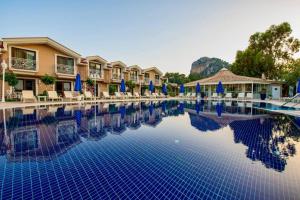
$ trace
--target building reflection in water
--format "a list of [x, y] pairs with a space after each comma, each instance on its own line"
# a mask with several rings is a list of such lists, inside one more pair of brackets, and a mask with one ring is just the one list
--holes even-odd
[[254, 161], [261, 161], [266, 167], [281, 171], [285, 170], [286, 159], [296, 153], [295, 143], [299, 138], [299, 130], [297, 127], [298, 118], [294, 118], [294, 122], [284, 115], [270, 115], [264, 111], [253, 108], [252, 103], [225, 101], [227, 102], [205, 101], [152, 101], [142, 102], [109, 104], [105, 103], [81, 105], [50, 106], [45, 109], [30, 108], [16, 109], [7, 109], [1, 113], [1, 134], [0, 138], [1, 146], [1, 155], [6, 155], [10, 161], [26, 160], [31, 158], [38, 159], [52, 159], [79, 144], [83, 138], [89, 141], [97, 141], [102, 139], [111, 134], [121, 135], [128, 129], [135, 130], [145, 126], [155, 127], [162, 121], [164, 117], [173, 116], [186, 115], [190, 120], [190, 125], [196, 128], [200, 133], [204, 133], [208, 131], [212, 132], [228, 126], [232, 129], [235, 143], [241, 143], [247, 147], [246, 157]]

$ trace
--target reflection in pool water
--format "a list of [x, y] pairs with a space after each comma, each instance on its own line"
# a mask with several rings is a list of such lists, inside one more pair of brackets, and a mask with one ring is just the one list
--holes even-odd
[[19, 109], [7, 109], [1, 113], [1, 153], [0, 162], [1, 198], [5, 199], [17, 197], [50, 199], [55, 198], [134, 198], [138, 199], [145, 198], [202, 198], [249, 199], [266, 198], [271, 199], [298, 198], [300, 186], [299, 181], [300, 175], [299, 170], [300, 164], [298, 152], [299, 146], [299, 119], [277, 114], [273, 114], [254, 108], [252, 104], [243, 102], [171, 101], [141, 102], [143, 103], [68, 105], [61, 107], [50, 106], [46, 109], [29, 108]]

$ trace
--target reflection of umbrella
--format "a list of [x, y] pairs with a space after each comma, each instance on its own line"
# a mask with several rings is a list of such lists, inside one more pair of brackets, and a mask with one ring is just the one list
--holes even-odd
[[163, 84], [162, 87], [162, 93], [166, 95], [167, 95], [167, 88], [165, 84]]
[[121, 115], [121, 118], [124, 119], [126, 113], [126, 109], [124, 105], [122, 106], [120, 106], [119, 111]]
[[300, 78], [298, 81], [297, 93], [300, 93]]
[[200, 94], [201, 90], [200, 84], [198, 83], [197, 82], [196, 89], [196, 94]]
[[77, 125], [79, 128], [81, 125], [81, 116], [82, 118], [81, 114], [82, 116], [81, 110], [75, 110], [75, 112], [74, 113]]
[[166, 111], [166, 101], [163, 101], [161, 106], [162, 108], [162, 112], [165, 113]]
[[149, 106], [149, 110], [150, 116], [152, 116], [154, 107], [153, 104], [153, 102], [151, 102]]
[[81, 85], [81, 81], [80, 74], [77, 74], [76, 77], [74, 90], [77, 91], [81, 91], [82, 89]]
[[218, 117], [221, 117], [222, 112], [223, 108], [222, 104], [218, 103], [217, 102], [216, 109]]
[[180, 113], [184, 113], [184, 104], [185, 103], [181, 102], [180, 101], [178, 109]]
[[185, 91], [184, 85], [182, 83], [180, 86], [180, 89], [179, 93], [184, 93]]
[[154, 90], [154, 87], [152, 81], [152, 79], [149, 83], [149, 90], [151, 94]]
[[200, 103], [198, 102], [196, 102], [195, 109], [196, 109], [196, 113], [199, 114], [200, 110]]
[[221, 81], [220, 80], [217, 86], [216, 91], [218, 94], [221, 93], [223, 94], [224, 93], [224, 89]]
[[122, 79], [121, 82], [120, 88], [120, 92], [125, 93], [126, 92], [126, 88], [124, 79]]

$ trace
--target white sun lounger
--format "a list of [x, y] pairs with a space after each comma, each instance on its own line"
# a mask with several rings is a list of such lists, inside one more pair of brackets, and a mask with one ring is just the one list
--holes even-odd
[[22, 101], [25, 102], [26, 100], [30, 100], [31, 101], [36, 102], [36, 97], [34, 95], [32, 90], [23, 90], [22, 93]]
[[72, 91], [64, 91], [64, 97], [65, 99], [74, 100], [79, 100], [78, 97], [73, 96], [73, 95]]
[[112, 98], [109, 94], [108, 92], [102, 92], [104, 100], [105, 99], [111, 99]]
[[141, 97], [139, 93], [137, 92], [135, 92], [134, 95], [136, 98], [140, 98]]
[[60, 97], [58, 95], [56, 91], [47, 91], [48, 95], [48, 100], [52, 100], [50, 101], [57, 100], [61, 101], [64, 100]]

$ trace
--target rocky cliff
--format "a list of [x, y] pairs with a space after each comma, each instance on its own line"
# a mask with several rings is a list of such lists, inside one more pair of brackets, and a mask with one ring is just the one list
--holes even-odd
[[192, 74], [199, 74], [204, 77], [209, 76], [210, 76], [216, 73], [221, 69], [224, 67], [228, 69], [229, 63], [218, 58], [201, 57], [201, 58], [194, 62], [192, 64], [190, 72]]

